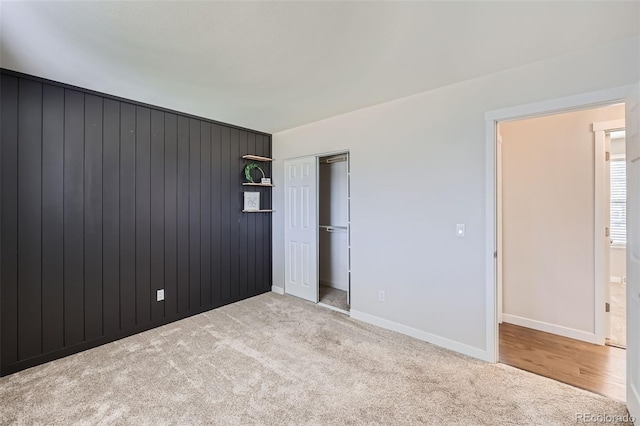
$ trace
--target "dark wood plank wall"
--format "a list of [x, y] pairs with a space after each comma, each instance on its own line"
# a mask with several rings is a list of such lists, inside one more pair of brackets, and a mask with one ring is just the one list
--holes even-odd
[[[243, 154], [272, 155], [270, 135], [4, 70], [0, 74], [1, 93], [0, 192], [0, 376], [271, 290], [271, 214], [243, 213]], [[261, 208], [271, 207], [270, 188], [251, 188], [261, 192]], [[165, 301], [156, 301], [156, 290], [165, 289]], [[271, 163], [263, 163], [266, 175], [271, 176]]]

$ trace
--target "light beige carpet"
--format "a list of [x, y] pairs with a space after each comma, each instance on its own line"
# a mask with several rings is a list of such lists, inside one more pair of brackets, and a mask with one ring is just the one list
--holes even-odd
[[575, 425], [576, 414], [626, 415], [623, 404], [598, 395], [500, 364], [493, 365], [451, 352], [409, 337], [352, 320], [343, 314], [290, 297], [268, 293], [9, 376], [0, 379], [0, 424], [86, 424], [180, 424], [341, 425], [345, 424], [512, 425]]
[[326, 286], [320, 285], [319, 288], [319, 302], [336, 307], [345, 311], [349, 311], [349, 306], [347, 302], [347, 292], [342, 290]]
[[626, 346], [626, 285], [622, 283], [612, 282], [610, 284], [610, 294], [611, 326], [610, 335], [608, 343], [614, 346], [625, 348]]

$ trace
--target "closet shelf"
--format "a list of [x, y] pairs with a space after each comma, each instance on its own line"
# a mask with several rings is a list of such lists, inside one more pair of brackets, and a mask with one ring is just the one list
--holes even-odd
[[269, 184], [255, 183], [246, 182], [241, 184], [244, 186], [257, 186], [270, 187], [274, 187], [274, 185], [273, 184]]
[[264, 209], [260, 210], [242, 210], [242, 212], [249, 213], [265, 213], [274, 212], [274, 210], [268, 209]]
[[346, 226], [337, 226], [323, 225], [319, 225], [319, 228], [326, 229], [335, 229], [346, 230], [349, 228]]
[[247, 155], [243, 155], [242, 158], [245, 159], [257, 161], [268, 162], [270, 162], [275, 161], [271, 158], [254, 155], [249, 154]]

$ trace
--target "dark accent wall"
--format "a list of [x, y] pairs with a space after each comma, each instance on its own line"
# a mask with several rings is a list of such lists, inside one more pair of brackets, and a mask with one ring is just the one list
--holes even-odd
[[[271, 215], [267, 213], [243, 213], [243, 154], [272, 155], [270, 135], [21, 74], [2, 69], [0, 76], [1, 122], [0, 175], [0, 375], [4, 375], [271, 290]], [[271, 194], [268, 188], [260, 188], [262, 208], [271, 208]], [[156, 290], [165, 289], [165, 301], [156, 302]], [[265, 173], [271, 176], [271, 164], [264, 163]]]

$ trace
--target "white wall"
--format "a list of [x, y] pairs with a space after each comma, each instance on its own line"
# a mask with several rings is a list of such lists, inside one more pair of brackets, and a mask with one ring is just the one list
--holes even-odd
[[[635, 37], [568, 56], [554, 58], [364, 109], [275, 134], [273, 138], [274, 172], [273, 258], [275, 287], [282, 287], [284, 282], [284, 197], [282, 184], [284, 159], [333, 151], [349, 150], [351, 161], [352, 316], [399, 330], [423, 339], [481, 358], [486, 356], [485, 274], [485, 111], [629, 84], [639, 79], [639, 39]], [[466, 238], [455, 237], [456, 223], [466, 223]], [[378, 302], [378, 290], [386, 290], [386, 302]]]
[[605, 284], [594, 279], [594, 256], [595, 164], [593, 123], [625, 118], [624, 105], [617, 105], [502, 123], [499, 130], [502, 136], [503, 217], [503, 321], [591, 341], [595, 332], [595, 286]]
[[323, 285], [347, 291], [349, 283], [348, 268], [349, 253], [348, 248], [348, 197], [348, 161], [330, 163], [320, 163], [319, 170], [319, 225], [345, 227], [345, 229], [337, 228], [331, 232], [324, 229], [319, 229], [319, 281]]

